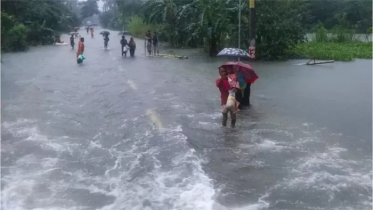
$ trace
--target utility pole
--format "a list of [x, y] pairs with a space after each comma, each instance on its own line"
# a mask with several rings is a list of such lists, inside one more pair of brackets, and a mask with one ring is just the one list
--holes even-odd
[[255, 46], [256, 40], [255, 41], [256, 35], [256, 15], [255, 4], [255, 0], [249, 0], [250, 14], [249, 39], [250, 39], [249, 54], [251, 59], [254, 60], [256, 56], [255, 50]]
[[[238, 38], [238, 49], [241, 49], [241, 8], [242, 10], [241, 4], [241, 0], [239, 0], [239, 23]], [[238, 57], [238, 61], [240, 61], [240, 57]]]

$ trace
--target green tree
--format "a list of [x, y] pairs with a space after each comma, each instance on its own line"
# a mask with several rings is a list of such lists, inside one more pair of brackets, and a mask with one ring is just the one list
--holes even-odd
[[[23, 50], [27, 48], [18, 46], [12, 47], [15, 43], [15, 40], [19, 40], [22, 46], [24, 43], [24, 36], [27, 42], [26, 46], [30, 44], [44, 44], [53, 43], [54, 35], [58, 35], [62, 31], [67, 31], [71, 30], [73, 25], [79, 25], [80, 20], [76, 16], [68, 7], [68, 5], [65, 1], [55, 0], [44, 1], [32, 0], [26, 1], [6, 1], [2, 2], [2, 47], [7, 46], [7, 49], [12, 50]], [[21, 36], [19, 35], [19, 31], [26, 33]], [[16, 36], [19, 38], [13, 39], [11, 36]]]
[[99, 14], [98, 4], [97, 1], [99, 0], [86, 0], [86, 1], [79, 3], [82, 5], [81, 10], [81, 15], [82, 19], [93, 16], [93, 15], [98, 14]]
[[[238, 8], [242, 7], [241, 26], [241, 48], [247, 49], [249, 44], [249, 6], [245, 0], [240, 6], [237, 0], [145, 0], [142, 6], [138, 8], [138, 1], [134, 0], [117, 1], [118, 13], [114, 15], [122, 20], [137, 14], [136, 21], [131, 21], [131, 30], [137, 27], [142, 31], [154, 24], [158, 26], [159, 36], [173, 46], [179, 46], [204, 47], [212, 57], [223, 47], [238, 47]], [[279, 1], [267, 0], [256, 0], [257, 24], [256, 34], [257, 58], [266, 59], [279, 59], [286, 58], [289, 52], [298, 44], [304, 41], [306, 30], [313, 31], [320, 21], [325, 27], [322, 32], [326, 35], [328, 29], [335, 29], [339, 27], [364, 28], [364, 33], [371, 25], [371, 1], [365, 0], [283, 0]], [[342, 21], [337, 14], [347, 14]], [[146, 24], [141, 21], [145, 20]]]
[[152, 0], [145, 2], [144, 6], [147, 19], [147, 22], [153, 24], [157, 24], [162, 25], [162, 31], [166, 34], [168, 42], [169, 41], [171, 45], [171, 46], [175, 46], [177, 42], [176, 37], [177, 39], [178, 33], [177, 27], [178, 23], [178, 16], [177, 18], [178, 13], [176, 5], [172, 0], [165, 0], [159, 1]]
[[257, 54], [258, 58], [267, 59], [281, 59], [285, 57], [290, 50], [305, 39], [305, 30], [302, 25], [303, 16], [302, 13], [305, 9], [304, 1], [300, 0], [283, 0], [279, 1], [265, 0], [258, 0], [256, 5], [258, 15], [257, 20]]

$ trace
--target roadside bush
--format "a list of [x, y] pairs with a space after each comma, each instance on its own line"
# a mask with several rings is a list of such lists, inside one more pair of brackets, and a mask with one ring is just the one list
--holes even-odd
[[319, 22], [319, 24], [315, 31], [315, 38], [316, 42], [326, 42], [328, 41], [328, 37], [327, 33], [328, 33], [323, 24], [324, 23]]
[[298, 44], [296, 48], [293, 49], [291, 54], [295, 57], [302, 58], [317, 59], [328, 60], [330, 59], [340, 61], [350, 61], [356, 58], [365, 59], [372, 59], [372, 42], [357, 42], [335, 43], [331, 42], [323, 43], [313, 42], [309, 42], [305, 43]]
[[156, 25], [146, 24], [143, 19], [137, 16], [130, 17], [127, 23], [128, 30], [132, 35], [134, 37], [140, 38], [144, 38], [145, 32], [148, 31], [146, 30], [157, 31], [158, 27]]
[[6, 45], [7, 49], [11, 51], [23, 51], [27, 49], [28, 47], [27, 40], [26, 42], [27, 36], [27, 34], [29, 30], [25, 25], [21, 24], [16, 24], [8, 31], [7, 35], [8, 39]]

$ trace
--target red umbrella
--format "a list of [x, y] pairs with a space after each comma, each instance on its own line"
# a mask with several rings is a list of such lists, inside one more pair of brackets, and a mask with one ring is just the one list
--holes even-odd
[[232, 66], [235, 72], [237, 73], [241, 73], [244, 77], [247, 83], [253, 83], [259, 78], [255, 72], [254, 71], [252, 67], [248, 64], [243, 63], [239, 62], [227, 62], [220, 66], [223, 67]]

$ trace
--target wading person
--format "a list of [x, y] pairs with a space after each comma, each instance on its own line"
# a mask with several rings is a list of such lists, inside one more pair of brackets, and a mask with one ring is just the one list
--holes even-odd
[[110, 35], [106, 34], [104, 36], [104, 48], [107, 49], [109, 40], [109, 37], [108, 36]]
[[130, 56], [133, 57], [134, 57], [136, 46], [136, 44], [133, 38], [134, 37], [131, 37], [128, 45], [130, 49]]
[[84, 53], [84, 38], [80, 38], [80, 40], [78, 44], [77, 57], [77, 58], [82, 54]]
[[76, 31], [78, 31], [78, 27], [75, 27], [74, 30], [75, 34], [75, 38], [79, 37], [78, 36], [78, 32]]
[[125, 40], [125, 36], [122, 36], [122, 38], [120, 42], [121, 46], [121, 50], [122, 58], [124, 54], [126, 58], [127, 52], [127, 47], [128, 43], [126, 39]]
[[216, 80], [216, 85], [219, 89], [221, 94], [221, 105], [223, 118], [222, 121], [222, 125], [225, 126], [226, 126], [228, 118], [228, 112], [230, 113], [231, 117], [231, 125], [234, 126], [235, 126], [236, 120], [236, 116], [235, 112], [232, 111], [232, 109], [228, 109], [226, 106], [229, 94], [230, 88], [231, 90], [230, 85], [228, 79], [226, 70], [222, 67], [220, 67], [219, 70], [220, 77]]
[[152, 38], [153, 49], [154, 53], [154, 57], [156, 55], [159, 55], [158, 44], [158, 39], [157, 34], [155, 31]]
[[252, 83], [248, 82], [247, 81], [246, 86], [244, 90], [244, 92], [243, 101], [242, 99], [243, 106], [251, 106], [250, 101], [251, 85], [251, 84]]
[[237, 90], [235, 96], [236, 96], [236, 100], [240, 102], [240, 104], [239, 108], [242, 109], [243, 107], [250, 106], [250, 91], [251, 83], [245, 79], [243, 75], [235, 73], [233, 68], [240, 68], [242, 67], [237, 67], [227, 66], [226, 69], [227, 69], [228, 77], [229, 79], [233, 79], [237, 81], [238, 81], [239, 86], [238, 84]]
[[72, 48], [73, 50], [75, 45], [74, 39], [74, 35], [71, 35], [70, 40], [70, 44]]
[[151, 43], [151, 32], [149, 29], [145, 34], [145, 39], [146, 41], [150, 41]]
[[[237, 73], [235, 73], [232, 66], [229, 66], [225, 67], [227, 71], [228, 75], [228, 77], [229, 81], [233, 81], [238, 82], [238, 77]], [[243, 94], [241, 90], [239, 85], [238, 84], [237, 91], [235, 91], [235, 96], [236, 100], [240, 103], [239, 108], [242, 109], [243, 107], [243, 97], [242, 93]]]
[[148, 40], [147, 43], [147, 47], [148, 55], [150, 56], [152, 51], [151, 48], [152, 50], [152, 45], [151, 41]]
[[94, 38], [94, 30], [92, 26], [90, 29], [91, 34], [91, 38]]

